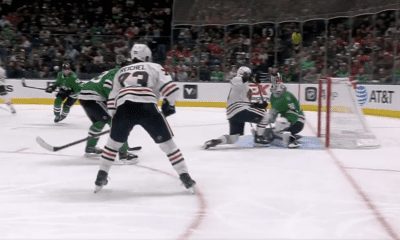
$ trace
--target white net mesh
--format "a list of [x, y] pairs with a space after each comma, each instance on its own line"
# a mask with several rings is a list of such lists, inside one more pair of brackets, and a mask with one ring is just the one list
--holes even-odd
[[[381, 145], [367, 124], [361, 108], [358, 103], [355, 91], [348, 78], [332, 78], [331, 97], [330, 126], [330, 148], [344, 148], [348, 149], [361, 148], [375, 148]], [[327, 122], [326, 107], [327, 85], [326, 83], [322, 85], [323, 91], [321, 121], [321, 131], [326, 141], [326, 120]]]

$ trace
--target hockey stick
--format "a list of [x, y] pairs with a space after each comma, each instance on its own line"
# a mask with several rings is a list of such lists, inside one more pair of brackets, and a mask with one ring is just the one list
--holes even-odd
[[[42, 88], [34, 87], [26, 85], [25, 79], [22, 79], [22, 83], [23, 87], [35, 89], [40, 90], [46, 90], [46, 88]], [[56, 90], [55, 92], [57, 92]]]
[[[41, 137], [38, 136], [36, 139], [37, 142], [40, 146], [49, 151], [56, 152], [58, 151], [74, 145], [87, 141], [90, 137], [87, 137], [65, 145], [57, 147], [52, 146], [44, 141]], [[100, 136], [106, 134], [110, 132], [110, 130], [108, 130], [96, 135], [94, 135], [95, 137]], [[142, 148], [139, 146], [137, 147], [129, 148], [128, 150], [132, 151], [136, 150], [140, 150]]]

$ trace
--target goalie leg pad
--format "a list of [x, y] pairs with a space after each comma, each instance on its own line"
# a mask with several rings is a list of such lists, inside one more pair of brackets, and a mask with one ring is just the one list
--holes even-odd
[[289, 129], [290, 125], [291, 125], [289, 121], [285, 118], [284, 117], [280, 117], [276, 119], [276, 122], [274, 130], [276, 132], [285, 131], [289, 131], [286, 129]]

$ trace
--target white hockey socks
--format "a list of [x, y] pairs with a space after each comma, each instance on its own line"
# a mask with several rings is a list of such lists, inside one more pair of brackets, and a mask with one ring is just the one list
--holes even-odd
[[182, 154], [172, 139], [169, 140], [160, 144], [159, 145], [162, 151], [166, 153], [173, 167], [180, 176], [183, 173], [188, 173], [188, 170]]
[[110, 169], [114, 162], [119, 150], [123, 144], [115, 141], [110, 137], [109, 138], [101, 156], [101, 158], [99, 170], [102, 170], [108, 173]]

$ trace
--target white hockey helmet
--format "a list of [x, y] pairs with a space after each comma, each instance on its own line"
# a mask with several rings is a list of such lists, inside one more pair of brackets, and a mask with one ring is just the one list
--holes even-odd
[[152, 53], [150, 49], [147, 45], [143, 44], [136, 44], [132, 47], [131, 52], [131, 59], [133, 60], [136, 58], [141, 61], [147, 62], [151, 62], [152, 60]]
[[237, 76], [242, 77], [245, 72], [248, 73], [249, 77], [250, 76], [252, 72], [251, 69], [245, 66], [243, 66], [239, 68], [237, 72]]
[[286, 93], [286, 86], [281, 83], [277, 84], [273, 84], [271, 88], [270, 89], [271, 93], [276, 97], [279, 98], [285, 91]]

